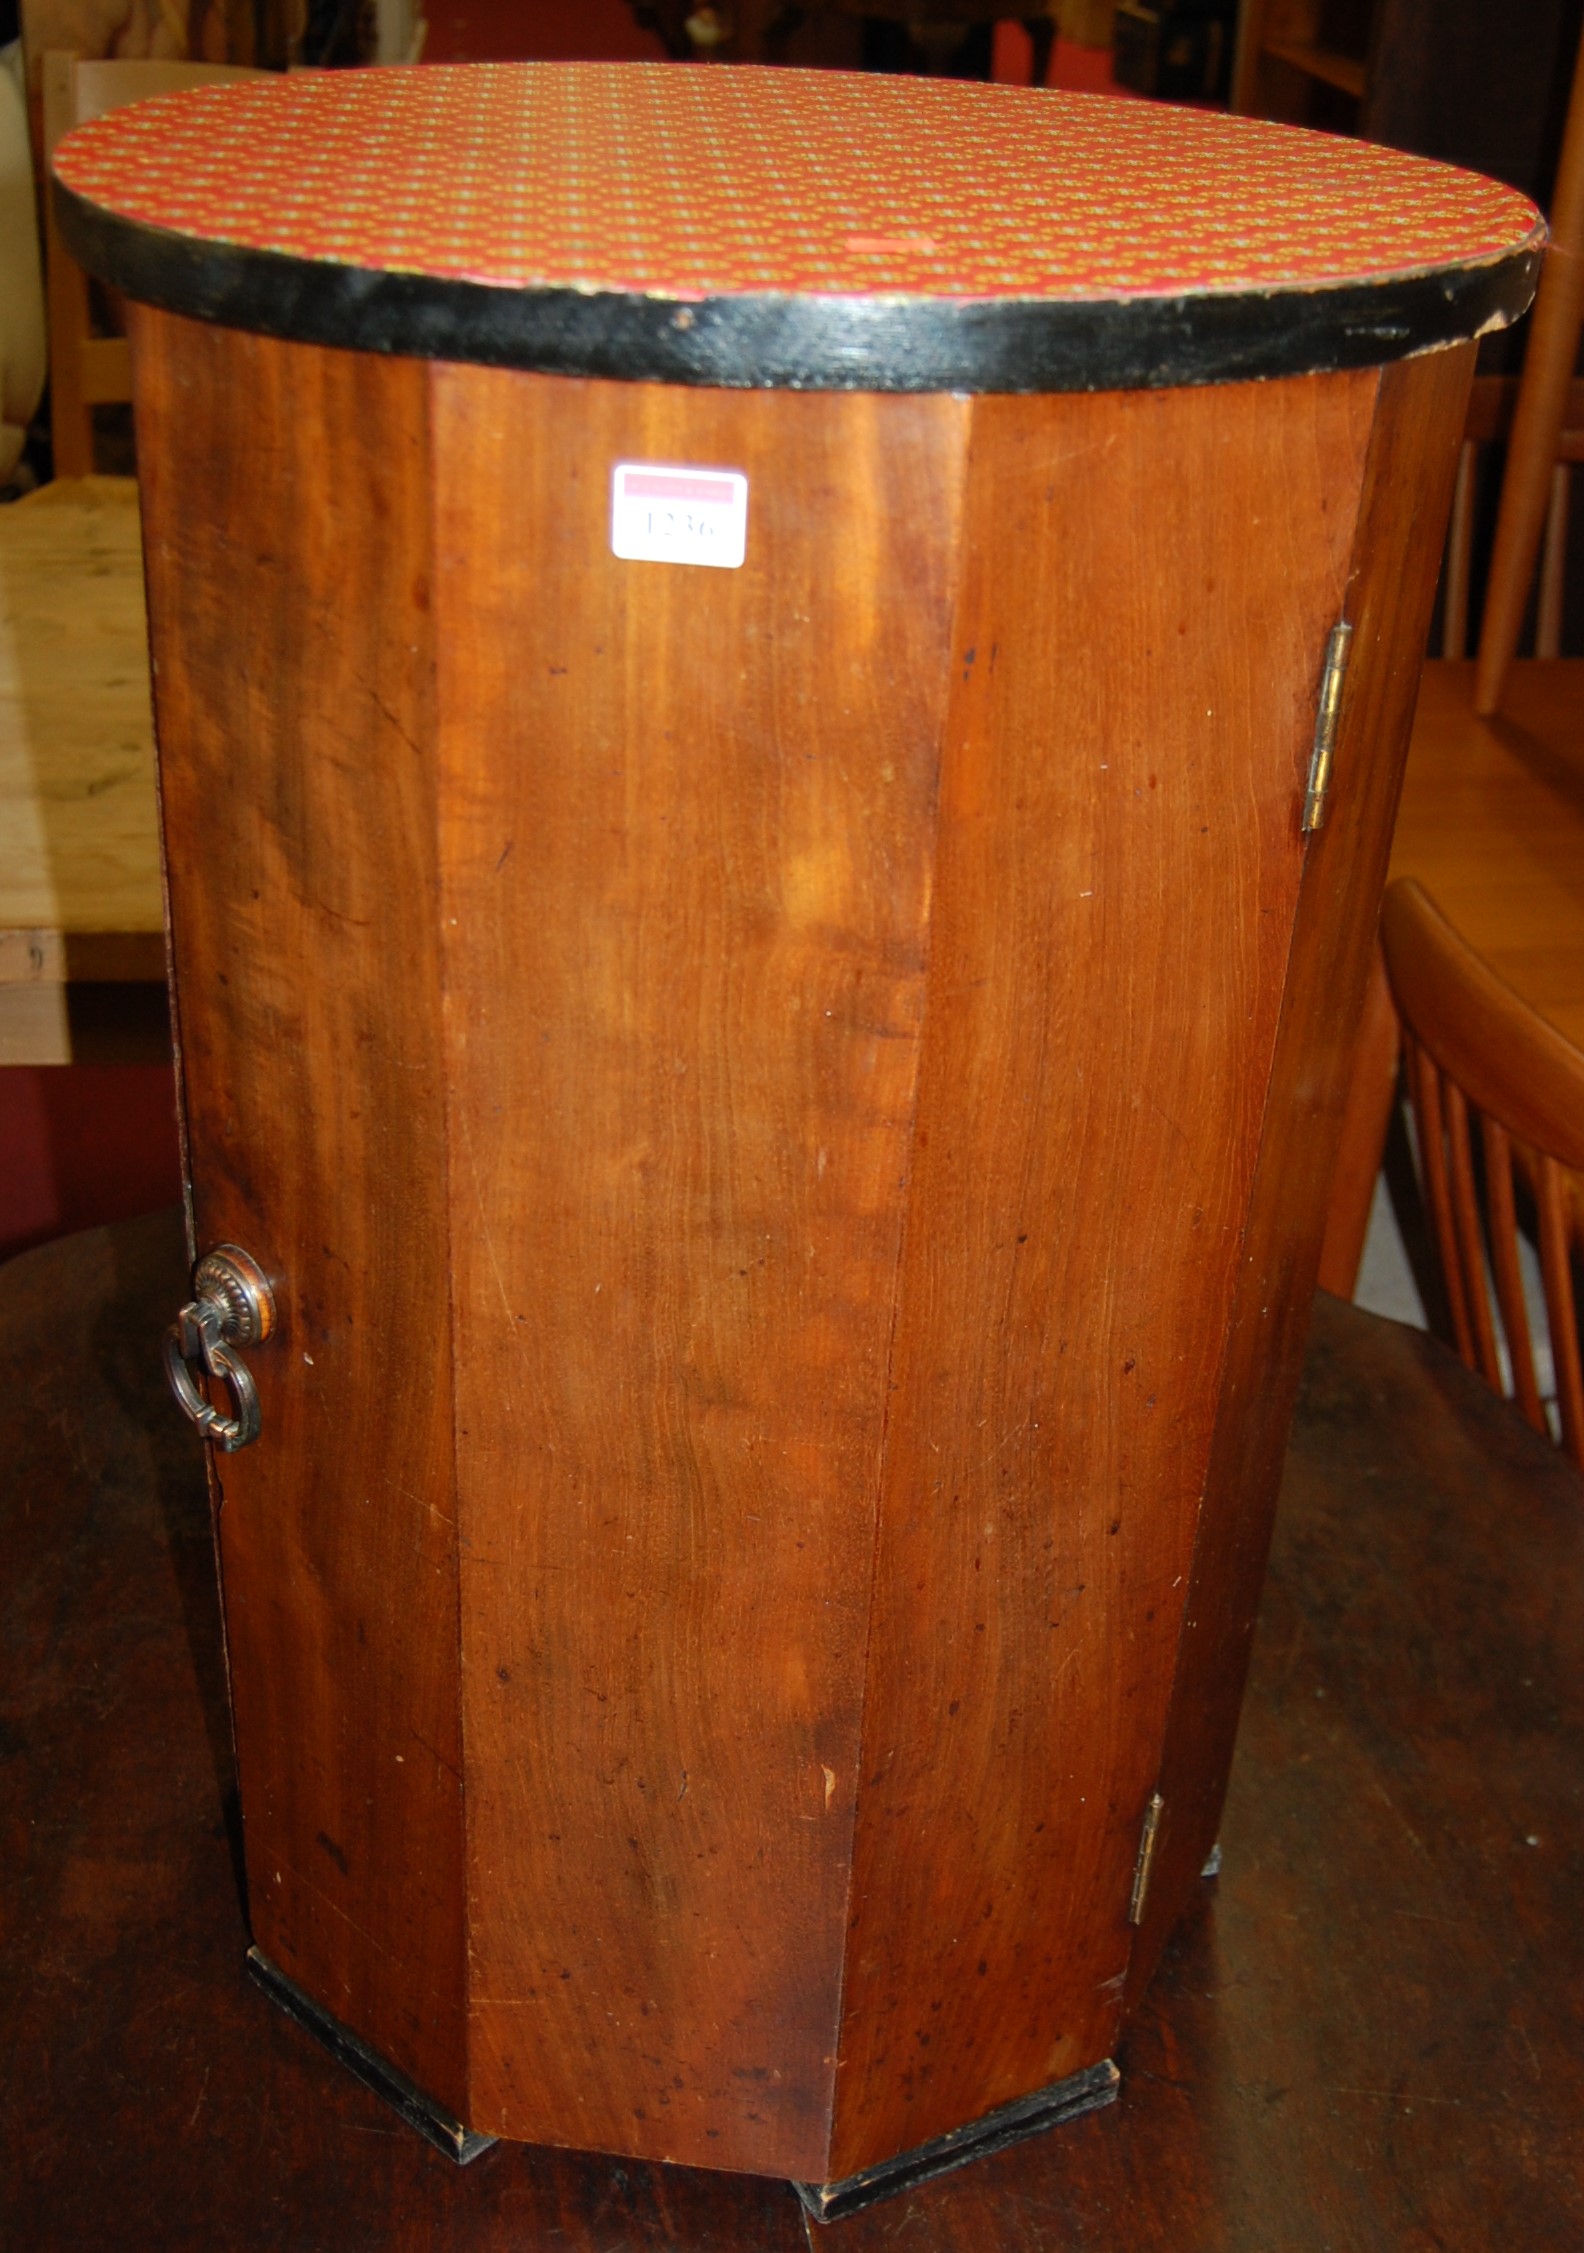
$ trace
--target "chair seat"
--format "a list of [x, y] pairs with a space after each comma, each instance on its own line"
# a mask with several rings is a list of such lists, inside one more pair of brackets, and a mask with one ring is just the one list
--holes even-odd
[[1483, 720], [1472, 711], [1473, 663], [1437, 660], [1425, 666], [1393, 848], [1391, 876], [1418, 878], [1460, 932], [1497, 974], [1578, 1047], [1584, 1048], [1584, 660], [1523, 660], [1513, 665], [1501, 715]]

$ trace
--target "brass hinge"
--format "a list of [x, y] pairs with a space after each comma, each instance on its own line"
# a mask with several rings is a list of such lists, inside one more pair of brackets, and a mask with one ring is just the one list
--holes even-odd
[[1127, 1919], [1132, 1926], [1139, 1926], [1142, 1922], [1154, 1856], [1164, 1805], [1163, 1797], [1157, 1792], [1152, 1795], [1145, 1810], [1134, 1874]]
[[1334, 751], [1345, 676], [1353, 630], [1351, 624], [1343, 620], [1334, 626], [1328, 640], [1322, 675], [1301, 828], [1308, 833], [1319, 829], [1325, 821]]

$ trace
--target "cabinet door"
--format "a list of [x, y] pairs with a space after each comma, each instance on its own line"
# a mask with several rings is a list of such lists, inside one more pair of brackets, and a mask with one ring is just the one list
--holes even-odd
[[461, 1774], [436, 867], [426, 368], [421, 364], [279, 343], [138, 310], [134, 342], [150, 615], [192, 1226], [197, 1250], [234, 1241], [261, 1263], [274, 1285], [279, 1327], [248, 1359], [261, 1398], [260, 1440], [212, 1465], [253, 1930], [266, 1956], [433, 2095], [460, 2112], [465, 2094]]

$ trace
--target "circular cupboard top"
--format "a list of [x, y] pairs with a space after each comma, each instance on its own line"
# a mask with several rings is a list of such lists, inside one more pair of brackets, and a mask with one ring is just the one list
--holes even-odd
[[1363, 142], [1155, 103], [922, 79], [768, 69], [584, 63], [428, 67], [297, 74], [200, 87], [113, 112], [71, 133], [55, 156], [57, 209], [68, 245], [88, 268], [140, 300], [223, 324], [305, 341], [574, 374], [744, 387], [996, 391], [1120, 389], [1235, 380], [1376, 364], [1470, 337], [1517, 316], [1532, 295], [1545, 228], [1526, 198], [1488, 179]]

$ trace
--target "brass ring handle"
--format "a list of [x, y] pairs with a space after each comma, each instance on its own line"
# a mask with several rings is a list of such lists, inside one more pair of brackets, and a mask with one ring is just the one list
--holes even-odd
[[[273, 1293], [259, 1264], [235, 1245], [223, 1245], [203, 1258], [194, 1271], [194, 1298], [182, 1308], [165, 1340], [166, 1371], [178, 1404], [204, 1437], [225, 1452], [234, 1452], [258, 1438], [260, 1423], [258, 1395], [251, 1375], [235, 1348], [262, 1342], [275, 1326]], [[226, 1415], [203, 1397], [193, 1372], [194, 1363], [213, 1382], [227, 1388], [234, 1413]]]

